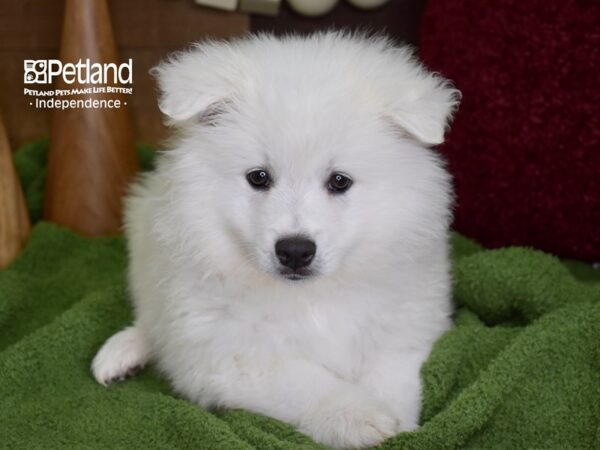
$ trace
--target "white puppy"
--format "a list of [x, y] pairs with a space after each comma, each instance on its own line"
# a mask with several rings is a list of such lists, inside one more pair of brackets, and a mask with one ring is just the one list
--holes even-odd
[[369, 446], [418, 425], [421, 398], [420, 369], [435, 340], [451, 325], [448, 243], [452, 183], [442, 163], [429, 147], [440, 143], [459, 94], [446, 81], [417, 64], [408, 49], [396, 47], [387, 40], [331, 32], [302, 37], [254, 36], [230, 42], [204, 42], [153, 69], [162, 93], [160, 108], [178, 132], [170, 150], [159, 155], [156, 171], [137, 182], [126, 203], [126, 226], [130, 255], [129, 282], [135, 310], [135, 324], [109, 338], [91, 365], [96, 378], [102, 385], [120, 379], [152, 360], [180, 394], [205, 408], [243, 408], [287, 421], [320, 442], [337, 448]]

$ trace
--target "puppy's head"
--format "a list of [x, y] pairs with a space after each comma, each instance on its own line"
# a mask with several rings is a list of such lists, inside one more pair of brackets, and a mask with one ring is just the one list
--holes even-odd
[[324, 276], [355, 276], [380, 271], [394, 262], [414, 260], [433, 240], [444, 239], [448, 228], [450, 191], [448, 175], [429, 147], [442, 142], [449, 118], [457, 102], [458, 94], [445, 80], [424, 70], [405, 48], [397, 48], [383, 38], [365, 38], [328, 32], [305, 38], [260, 36], [227, 43], [203, 43], [154, 69], [162, 94], [159, 107], [179, 133], [172, 150], [166, 152], [159, 169], [169, 184], [169, 212], [164, 214], [158, 227], [210, 270], [236, 276], [267, 274], [281, 280], [309, 280]]

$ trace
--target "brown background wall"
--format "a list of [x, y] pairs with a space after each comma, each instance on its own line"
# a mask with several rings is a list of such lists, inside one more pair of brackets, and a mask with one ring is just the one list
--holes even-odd
[[[156, 94], [154, 82], [147, 71], [169, 53], [207, 36], [220, 38], [244, 34], [248, 31], [273, 31], [277, 33], [292, 31], [305, 32], [332, 27], [346, 27], [385, 31], [399, 39], [414, 44], [424, 0], [392, 0], [384, 7], [368, 12], [357, 10], [343, 1], [327, 16], [316, 19], [303, 18], [293, 13], [287, 6], [283, 6], [278, 17], [272, 18], [220, 11], [195, 5], [192, 0], [108, 0], [116, 42], [122, 59], [133, 58], [134, 72], [134, 95], [128, 99], [128, 106], [134, 123], [136, 139], [156, 145], [168, 134], [156, 105]], [[23, 95], [23, 60], [58, 58], [62, 27], [64, 3], [60, 0], [1, 0], [0, 6], [0, 108], [6, 124], [11, 145], [15, 149], [29, 140], [50, 135], [51, 111], [39, 109], [29, 105], [30, 99]]]
[[[133, 94], [128, 101], [137, 139], [154, 144], [158, 143], [166, 134], [156, 103], [155, 85], [148, 73], [149, 69], [170, 52], [183, 48], [191, 42], [207, 36], [220, 37], [243, 34], [249, 29], [249, 18], [246, 14], [230, 13], [195, 6], [191, 1], [159, 0], [108, 0], [114, 33], [122, 60], [133, 58], [134, 74]], [[63, 17], [64, 3], [59, 0], [2, 0], [0, 4], [0, 61], [2, 65], [0, 72], [0, 105], [13, 149], [31, 139], [48, 136], [50, 132], [51, 111], [39, 109], [29, 105], [30, 99], [23, 96], [23, 59], [36, 59], [58, 58]]]

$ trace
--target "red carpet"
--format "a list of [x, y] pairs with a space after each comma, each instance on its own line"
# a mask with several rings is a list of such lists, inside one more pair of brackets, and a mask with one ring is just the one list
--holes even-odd
[[420, 37], [420, 52], [427, 65], [453, 80], [464, 96], [447, 142], [439, 148], [448, 159], [455, 178], [457, 197], [455, 229], [487, 246], [528, 245], [565, 257], [600, 261], [600, 1], [594, 0], [499, 0], [492, 2], [477, 0], [430, 0], [423, 18]]

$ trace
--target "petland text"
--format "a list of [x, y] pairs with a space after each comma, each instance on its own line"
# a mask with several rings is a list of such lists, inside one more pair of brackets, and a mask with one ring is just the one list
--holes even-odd
[[24, 60], [24, 84], [49, 84], [54, 82], [55, 78], [60, 77], [65, 84], [72, 84], [76, 82], [80, 84], [132, 84], [133, 80], [133, 62], [131, 58], [127, 61], [118, 65], [114, 63], [92, 63], [88, 57], [84, 60], [80, 60], [76, 63], [64, 63], [58, 59], [40, 60]]

